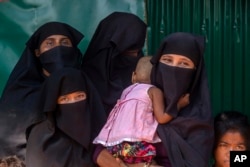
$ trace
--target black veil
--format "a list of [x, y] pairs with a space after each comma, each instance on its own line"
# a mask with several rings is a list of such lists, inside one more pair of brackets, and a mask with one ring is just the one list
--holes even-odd
[[[131, 77], [137, 63], [138, 59], [143, 55], [142, 49], [144, 45], [146, 34], [146, 25], [139, 17], [135, 15], [130, 13], [120, 12], [114, 12], [106, 17], [100, 22], [84, 55], [82, 65], [82, 69], [90, 78], [100, 94], [106, 109], [106, 112], [109, 113], [116, 102], [116, 100], [120, 97], [122, 90], [131, 84]], [[132, 50], [138, 50], [137, 56], [123, 55], [125, 51], [130, 51]]]

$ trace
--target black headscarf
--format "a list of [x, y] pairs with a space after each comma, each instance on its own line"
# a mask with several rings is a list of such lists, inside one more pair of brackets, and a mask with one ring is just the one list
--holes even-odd
[[[45, 81], [40, 93], [40, 96], [43, 101], [41, 105], [45, 119], [30, 126], [27, 132], [27, 144], [26, 167], [68, 167], [93, 166], [92, 159], [92, 139], [97, 136], [100, 130], [104, 124], [106, 119], [106, 114], [100, 100], [99, 95], [84, 73], [79, 70], [71, 68], [65, 68], [53, 74]], [[85, 100], [67, 104], [57, 104], [57, 100], [59, 96], [69, 94], [77, 91], [83, 91], [87, 94], [87, 98]]]
[[43, 25], [38, 29], [37, 30], [26, 43], [28, 47], [32, 50], [38, 49], [38, 48], [43, 41], [48, 37], [52, 35], [62, 35], [66, 36], [71, 40], [73, 47], [76, 47], [79, 43], [82, 40], [83, 36], [79, 31], [69, 25], [65, 23], [57, 22], [48, 22]]
[[[151, 61], [153, 65], [151, 76], [152, 85], [154, 84], [161, 88], [164, 92], [166, 108], [165, 112], [167, 112], [175, 118], [169, 123], [159, 125], [157, 130], [166, 148], [172, 166], [175, 167], [198, 167], [196, 166], [204, 167], [208, 166], [209, 159], [211, 155], [213, 140], [212, 112], [211, 110], [210, 97], [207, 80], [207, 76], [205, 70], [205, 66], [203, 58], [204, 48], [204, 37], [193, 35], [189, 33], [179, 32], [168, 35], [162, 42], [157, 54], [153, 57]], [[185, 56], [191, 59], [195, 65], [195, 70], [191, 69], [183, 69], [176, 67], [172, 67], [159, 62], [160, 58], [163, 54], [177, 54]], [[190, 93], [190, 104], [178, 112], [176, 108], [178, 99], [186, 93]]]
[[[142, 49], [144, 45], [146, 34], [146, 25], [139, 17], [135, 15], [130, 13], [118, 12], [114, 12], [102, 20], [99, 24], [94, 34], [86, 52], [83, 58], [82, 68], [93, 82], [98, 90], [100, 94], [104, 104], [106, 108], [108, 114], [112, 108], [121, 94], [122, 90], [126, 87], [131, 84], [131, 77], [137, 63], [138, 59], [143, 55]], [[138, 55], [134, 57], [130, 55], [121, 55], [126, 51], [130, 50], [139, 50]]]
[[[41, 26], [30, 38], [26, 44], [26, 47], [19, 60], [10, 75], [6, 85], [3, 91], [0, 101], [0, 112], [2, 116], [0, 119], [1, 124], [3, 121], [3, 125], [0, 125], [3, 129], [3, 133], [0, 134], [5, 142], [0, 142], [1, 148], [0, 154], [13, 154], [18, 152], [16, 145], [24, 146], [24, 129], [30, 124], [34, 117], [34, 114], [39, 111], [38, 104], [38, 97], [37, 92], [43, 82], [45, 78], [42, 72], [42, 66], [39, 60], [35, 55], [35, 49], [38, 49], [42, 41], [51, 35], [64, 35], [69, 37], [75, 50], [76, 55], [70, 55], [74, 60], [79, 61], [80, 57], [82, 57], [80, 51], [77, 47], [77, 45], [83, 37], [81, 33], [72, 27], [64, 23], [56, 22], [50, 22]], [[2, 146], [1, 144], [6, 142], [11, 144], [5, 144]], [[14, 137], [17, 140], [13, 140]]]

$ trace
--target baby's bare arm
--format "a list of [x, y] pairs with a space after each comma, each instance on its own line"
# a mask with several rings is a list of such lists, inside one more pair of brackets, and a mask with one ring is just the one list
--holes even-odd
[[173, 117], [167, 113], [164, 112], [165, 108], [164, 99], [164, 95], [162, 91], [159, 88], [155, 87], [151, 87], [148, 91], [148, 93], [152, 101], [153, 108], [153, 112], [155, 117], [158, 122], [158, 123], [162, 124], [167, 123], [173, 119]]

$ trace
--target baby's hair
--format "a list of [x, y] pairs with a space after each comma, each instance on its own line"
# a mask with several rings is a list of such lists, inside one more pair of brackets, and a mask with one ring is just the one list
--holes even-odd
[[150, 80], [151, 68], [152, 70], [152, 65], [150, 61], [152, 57], [153, 56], [145, 56], [141, 58], [140, 58], [137, 64], [135, 71], [137, 79], [137, 82], [142, 83], [148, 83], [152, 82]]
[[22, 160], [20, 159], [15, 155], [13, 156], [9, 156], [1, 158], [0, 159], [0, 167], [24, 167], [26, 166]]

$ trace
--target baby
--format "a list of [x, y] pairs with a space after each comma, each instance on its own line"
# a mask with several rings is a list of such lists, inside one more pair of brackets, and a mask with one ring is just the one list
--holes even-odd
[[[140, 163], [151, 164], [156, 154], [156, 150], [154, 144], [162, 141], [157, 134], [156, 129], [159, 124], [167, 123], [172, 120], [172, 116], [164, 112], [165, 107], [163, 94], [160, 89], [150, 83], [150, 77], [152, 66], [150, 62], [151, 56], [146, 56], [141, 58], [140, 59], [132, 76], [132, 82], [133, 84], [125, 89], [110, 114], [106, 123], [99, 134], [92, 143], [96, 144], [100, 144], [106, 147], [109, 152], [115, 157], [122, 159], [126, 163], [131, 164]], [[189, 104], [189, 98], [187, 97], [181, 97], [177, 105], [178, 110]]]

